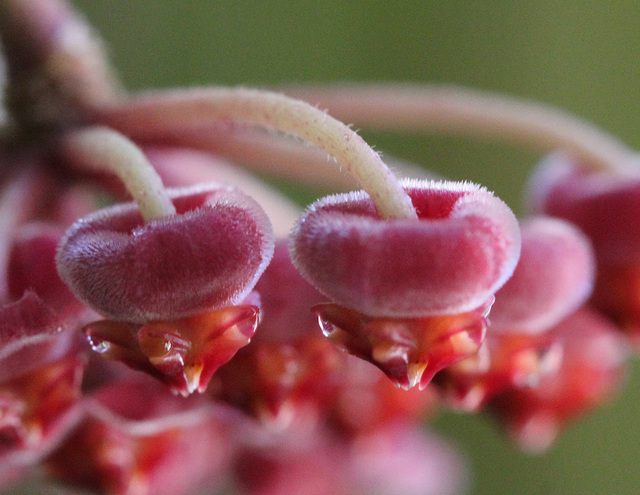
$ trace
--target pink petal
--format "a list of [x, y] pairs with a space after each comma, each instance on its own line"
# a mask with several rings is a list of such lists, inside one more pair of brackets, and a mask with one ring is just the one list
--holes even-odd
[[63, 234], [63, 230], [59, 227], [47, 224], [32, 223], [20, 227], [16, 233], [10, 253], [7, 272], [10, 295], [17, 300], [28, 290], [35, 291], [45, 304], [54, 310], [61, 317], [68, 317], [83, 310], [84, 306], [77, 300], [60, 278], [56, 269], [55, 257], [58, 244]]
[[545, 331], [573, 312], [586, 301], [592, 290], [595, 271], [595, 261], [589, 240], [577, 229], [567, 222], [547, 217], [533, 217], [521, 223], [522, 245], [520, 258], [513, 275], [496, 294], [496, 300], [491, 310], [490, 317], [491, 332], [530, 333]]
[[242, 299], [250, 292], [272, 256], [273, 244], [270, 224], [262, 210], [249, 198], [230, 188], [210, 185], [170, 191], [179, 215], [157, 219], [144, 225], [135, 204], [118, 205], [97, 212], [76, 222], [63, 240], [57, 256], [58, 272], [77, 297], [109, 319], [135, 322], [174, 319], [228, 306]]
[[636, 340], [640, 341], [640, 222], [640, 175], [624, 176], [612, 173], [594, 172], [583, 167], [568, 155], [557, 153], [547, 158], [533, 176], [529, 190], [531, 209], [568, 220], [580, 228], [593, 244], [597, 266], [597, 275], [591, 300], [593, 304], [613, 318]]
[[139, 379], [113, 383], [95, 392], [86, 405], [86, 419], [56, 452], [47, 461], [47, 466], [57, 479], [106, 494], [173, 495], [194, 493], [203, 482], [221, 475], [233, 451], [233, 443], [228, 431], [235, 426], [236, 417], [231, 412], [196, 399], [184, 399], [173, 396], [160, 383]]
[[302, 274], [323, 293], [338, 303], [370, 316], [407, 317], [459, 313], [480, 307], [507, 280], [515, 268], [520, 248], [520, 237], [516, 219], [506, 205], [485, 190], [476, 185], [448, 182], [406, 181], [405, 186], [419, 214], [420, 220], [381, 220], [365, 192], [338, 195], [322, 199], [311, 206], [295, 227], [291, 247], [293, 261]]
[[353, 471], [354, 493], [360, 494], [399, 495], [452, 495], [466, 493], [469, 477], [465, 461], [459, 453], [443, 439], [427, 431], [421, 424], [410, 424], [397, 423], [386, 425], [378, 430], [356, 440], [352, 448], [350, 462]]

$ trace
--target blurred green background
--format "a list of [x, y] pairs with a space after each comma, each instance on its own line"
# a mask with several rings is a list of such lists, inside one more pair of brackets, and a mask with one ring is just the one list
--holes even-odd
[[[116, 0], [77, 0], [73, 2], [102, 33], [110, 49], [110, 54], [127, 88], [136, 89], [210, 84], [264, 86], [293, 82], [394, 81], [455, 83], [540, 100], [582, 116], [612, 132], [635, 148], [640, 147], [637, 119], [640, 114], [639, 84], [640, 76], [640, 2], [552, 1], [402, 1], [326, 0], [322, 1]], [[640, 368], [636, 365], [621, 396], [613, 403], [570, 428], [548, 453], [534, 458], [521, 454], [506, 440], [488, 418], [447, 414], [436, 419], [435, 427], [457, 443], [469, 457], [473, 472], [472, 495], [497, 494], [636, 494], [640, 485], [640, 435], [635, 426], [640, 414]], [[408, 137], [361, 132], [379, 150], [415, 161], [453, 179], [466, 179], [482, 183], [519, 211], [522, 184], [538, 156], [516, 147], [450, 137]]]

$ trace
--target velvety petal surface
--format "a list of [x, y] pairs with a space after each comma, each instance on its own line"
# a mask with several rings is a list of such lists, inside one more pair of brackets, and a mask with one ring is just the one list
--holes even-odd
[[273, 244], [271, 226], [266, 216], [255, 202], [232, 188], [216, 185], [203, 185], [191, 188], [172, 190], [171, 195], [178, 214], [144, 223], [135, 204], [117, 205], [97, 212], [76, 222], [69, 230], [58, 251], [57, 264], [60, 275], [78, 298], [111, 320], [139, 322], [174, 319], [228, 306], [246, 296], [251, 290], [272, 256]]
[[516, 218], [505, 204], [481, 187], [466, 183], [422, 181], [408, 181], [403, 183], [418, 213], [419, 220], [384, 220], [380, 218], [368, 196], [363, 192], [338, 195], [319, 200], [310, 207], [296, 225], [290, 246], [293, 262], [303, 275], [323, 293], [340, 304], [370, 316], [407, 317], [459, 313], [479, 307], [508, 279], [514, 269], [520, 251], [520, 236]]
[[496, 294], [496, 299], [490, 313], [491, 332], [534, 333], [545, 331], [573, 312], [586, 301], [592, 290], [595, 271], [595, 260], [589, 240], [576, 228], [567, 222], [549, 217], [533, 217], [520, 222], [522, 239], [521, 255], [513, 275]]

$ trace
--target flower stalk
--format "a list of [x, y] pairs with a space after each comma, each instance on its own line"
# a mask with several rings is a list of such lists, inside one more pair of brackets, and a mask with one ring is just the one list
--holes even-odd
[[285, 88], [287, 94], [327, 108], [337, 119], [345, 119], [358, 125], [386, 130], [459, 133], [507, 140], [546, 152], [563, 149], [569, 152], [590, 169], [627, 174], [632, 171], [638, 160], [634, 152], [620, 140], [594, 125], [568, 113], [545, 104], [454, 86], [421, 85], [373, 84], [352, 86], [338, 85], [326, 87], [305, 86]]
[[122, 134], [106, 127], [92, 127], [71, 132], [63, 139], [62, 146], [64, 155], [85, 167], [101, 172], [113, 173], [123, 182], [127, 190], [136, 202], [145, 221], [176, 214], [175, 208], [164, 187], [161, 179], [142, 151], [132, 142]]
[[379, 156], [360, 136], [347, 126], [319, 109], [303, 102], [272, 92], [239, 88], [209, 88], [196, 90], [139, 96], [125, 103], [96, 110], [101, 119], [116, 128], [136, 139], [148, 137], [154, 133], [164, 133], [168, 130], [193, 127], [214, 121], [234, 121], [264, 126], [297, 136], [319, 147], [331, 155], [338, 164], [354, 175], [373, 200], [380, 215], [384, 218], [418, 218], [410, 200], [396, 178]]

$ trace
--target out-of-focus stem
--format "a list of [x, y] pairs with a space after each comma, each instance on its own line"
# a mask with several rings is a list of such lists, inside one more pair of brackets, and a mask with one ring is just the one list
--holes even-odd
[[326, 87], [306, 86], [286, 88], [285, 93], [328, 109], [332, 115], [364, 127], [371, 127], [386, 130], [455, 132], [509, 140], [546, 151], [564, 149], [575, 155], [585, 165], [595, 169], [626, 172], [637, 158], [627, 146], [616, 138], [584, 120], [547, 105], [490, 93], [451, 86], [424, 86], [385, 84], [373, 85], [339, 85]]

